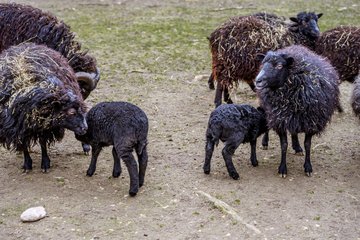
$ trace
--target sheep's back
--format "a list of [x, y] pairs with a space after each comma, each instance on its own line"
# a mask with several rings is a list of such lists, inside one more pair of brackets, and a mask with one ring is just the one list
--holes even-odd
[[258, 54], [264, 54], [270, 50], [275, 50], [294, 43], [294, 42], [285, 25], [279, 24], [271, 24], [271, 22], [265, 21], [255, 16], [248, 16], [246, 17], [240, 17], [232, 18], [217, 29], [211, 34], [209, 39], [213, 60], [213, 73], [217, 81], [231, 87], [233, 83], [236, 83], [240, 80], [244, 80], [250, 84], [256, 76], [261, 62], [257, 59]]
[[340, 80], [353, 82], [358, 74], [360, 67], [360, 28], [356, 27], [346, 26], [340, 26], [333, 29], [323, 32], [318, 40], [316, 44], [316, 52], [321, 55], [327, 57], [339, 73]]

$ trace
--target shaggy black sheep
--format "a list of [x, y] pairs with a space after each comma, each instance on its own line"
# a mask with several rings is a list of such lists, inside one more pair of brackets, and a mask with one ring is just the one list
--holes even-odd
[[318, 40], [317, 39], [315, 50], [316, 53], [328, 58], [337, 71], [339, 75], [340, 81], [345, 81], [354, 82], [354, 81], [360, 70], [360, 28], [352, 26], [340, 26], [333, 29], [323, 32]]
[[[92, 151], [91, 163], [87, 171], [87, 176], [91, 176], [95, 173], [97, 159], [103, 147], [113, 145], [112, 153], [114, 160], [113, 177], [119, 177], [121, 173], [120, 157], [125, 162], [130, 176], [130, 187], [129, 194], [134, 197], [137, 193], [139, 188], [143, 185], [148, 158], [147, 151], [148, 120], [146, 114], [138, 107], [130, 103], [124, 102], [102, 102], [93, 107], [87, 114], [86, 118], [88, 125], [88, 129], [85, 135], [75, 135], [78, 140], [91, 145]], [[138, 170], [136, 161], [131, 152], [135, 149], [138, 158], [139, 170]]]
[[52, 14], [30, 6], [12, 3], [10, 4], [2, 3], [0, 6], [0, 53], [11, 46], [26, 42], [32, 42], [38, 44], [43, 44], [59, 52], [68, 60], [69, 64], [75, 72], [78, 80], [83, 98], [86, 99], [92, 90], [95, 89], [100, 77], [98, 68], [96, 66], [96, 59], [88, 54], [86, 51], [81, 52], [81, 44], [74, 40], [75, 34], [70, 31], [70, 27], [63, 22], [59, 20]]
[[[224, 90], [224, 98], [227, 103], [233, 103], [229, 97], [228, 90], [234, 87], [241, 80], [245, 81], [254, 90], [254, 80], [259, 70], [261, 60], [258, 56], [265, 55], [267, 51], [279, 49], [294, 44], [300, 44], [308, 47], [312, 49], [315, 47], [315, 40], [319, 37], [320, 33], [317, 23], [322, 14], [302, 12], [295, 17], [289, 19], [294, 23], [288, 25], [275, 15], [268, 15], [260, 13], [248, 16], [242, 16], [233, 18], [219, 27], [210, 35], [209, 40], [212, 57], [212, 74], [209, 81], [213, 80], [217, 81], [217, 87], [214, 101], [216, 106], [220, 105], [223, 92]], [[213, 85], [209, 84], [210, 88]]]
[[351, 104], [354, 112], [356, 116], [358, 116], [360, 119], [360, 74], [359, 74], [354, 83], [354, 87], [351, 99]]
[[0, 55], [0, 141], [6, 148], [24, 152], [24, 163], [23, 167], [25, 172], [32, 170], [32, 160], [29, 153], [29, 148], [39, 141], [42, 153], [41, 169], [45, 172], [50, 168], [50, 160], [47, 151], [47, 145], [51, 144], [62, 139], [64, 135], [65, 128], [73, 131], [78, 134], [84, 134], [87, 128], [85, 117], [85, 106], [75, 74], [65, 58], [58, 52], [51, 49], [43, 45], [36, 45], [31, 43], [27, 43], [11, 47], [3, 51]]
[[286, 177], [287, 171], [286, 161], [287, 141], [287, 130], [292, 134], [305, 133], [305, 160], [304, 167], [306, 175], [311, 176], [312, 170], [310, 159], [311, 140], [313, 135], [321, 133], [330, 119], [339, 102], [338, 75], [336, 71], [328, 61], [304, 47], [295, 45], [274, 52], [269, 50], [262, 62], [262, 68], [256, 78], [256, 90], [262, 106], [265, 110], [267, 117], [268, 127], [274, 129], [280, 137], [281, 149], [281, 163], [279, 167], [279, 173], [282, 177]]
[[256, 143], [257, 137], [264, 133], [267, 129], [266, 119], [264, 110], [261, 108], [256, 109], [252, 106], [243, 104], [243, 105], [228, 104], [226, 105], [222, 105], [215, 109], [211, 114], [208, 123], [208, 127], [206, 133], [206, 143], [205, 152], [206, 150], [205, 162], [203, 168], [205, 174], [210, 174], [210, 164], [215, 144], [217, 145], [220, 140], [224, 142], [225, 146], [222, 151], [223, 158], [224, 158], [229, 175], [235, 180], [239, 178], [239, 176], [232, 162], [232, 156], [241, 143], [245, 143], [250, 142], [251, 148], [251, 154], [250, 159], [253, 166], [257, 166], [258, 162], [256, 156]]

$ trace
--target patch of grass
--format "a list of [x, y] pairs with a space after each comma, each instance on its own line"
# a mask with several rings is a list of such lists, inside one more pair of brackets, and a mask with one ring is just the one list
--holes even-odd
[[315, 216], [314, 219], [315, 221], [319, 221], [320, 220], [320, 216]]

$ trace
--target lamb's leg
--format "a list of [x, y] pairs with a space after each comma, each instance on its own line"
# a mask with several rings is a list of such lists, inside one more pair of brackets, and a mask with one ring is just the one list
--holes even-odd
[[214, 149], [215, 142], [213, 141], [211, 136], [207, 136], [205, 150], [205, 161], [203, 167], [204, 172], [205, 174], [209, 174], [210, 173], [211, 165], [211, 160]]
[[310, 177], [312, 173], [312, 167], [310, 159], [311, 144], [311, 140], [313, 135], [311, 134], [305, 134], [304, 147], [305, 145], [305, 159], [304, 168], [306, 175]]
[[298, 134], [294, 133], [296, 134], [291, 134], [292, 144], [292, 148], [295, 150], [295, 154], [298, 155], [302, 156], [303, 154], [303, 150], [300, 145], [299, 143]]
[[132, 154], [132, 151], [122, 151], [117, 149], [118, 156], [120, 156], [123, 161], [124, 161], [129, 173], [130, 179], [130, 185], [129, 194], [130, 196], [134, 196], [137, 194], [139, 187], [139, 175], [136, 161]]
[[225, 86], [223, 90], [224, 92], [224, 101], [229, 104], [232, 104], [233, 102], [230, 97], [229, 91], [228, 87]]
[[282, 131], [284, 132], [278, 132], [279, 138], [280, 138], [281, 150], [281, 162], [279, 167], [278, 172], [282, 178], [286, 178], [287, 173], [286, 156], [288, 144], [287, 139], [287, 135], [286, 131]]
[[50, 159], [47, 152], [47, 148], [46, 141], [42, 139], [40, 139], [41, 153], [42, 157], [41, 162], [41, 168], [43, 173], [46, 173], [50, 167]]
[[213, 74], [212, 72], [208, 80], [208, 85], [209, 89], [214, 90], [215, 88], [214, 83], [214, 79]]
[[256, 155], [256, 140], [250, 142], [251, 148], [251, 155], [250, 159], [252, 164], [254, 167], [258, 166], [258, 163]]
[[142, 187], [144, 183], [145, 174], [147, 166], [148, 158], [147, 150], [147, 146], [146, 145], [141, 149], [143, 150], [138, 150], [136, 151], [138, 159], [139, 165], [139, 187]]
[[92, 152], [91, 161], [86, 175], [88, 176], [92, 176], [94, 173], [96, 169], [96, 165], [98, 157], [102, 149], [102, 147], [98, 146], [92, 146]]
[[235, 151], [241, 143], [243, 141], [244, 137], [243, 135], [239, 135], [226, 141], [225, 146], [222, 151], [223, 158], [224, 158], [229, 175], [235, 180], [239, 179], [239, 175], [236, 170], [233, 164], [232, 157]]
[[25, 173], [28, 173], [31, 169], [32, 171], [32, 160], [29, 153], [27, 146], [25, 146], [24, 149], [23, 153], [24, 155], [24, 159], [23, 170], [24, 168], [23, 172]]
[[223, 88], [219, 82], [218, 81], [215, 94], [215, 98], [214, 103], [215, 103], [215, 107], [217, 107], [221, 105], [222, 101]]
[[266, 150], [268, 149], [269, 135], [269, 131], [266, 131], [264, 134], [263, 138], [262, 139], [262, 149]]
[[120, 158], [118, 156], [116, 152], [116, 150], [113, 146], [112, 152], [114, 163], [112, 176], [115, 178], [119, 177], [120, 176], [122, 171], [121, 168]]

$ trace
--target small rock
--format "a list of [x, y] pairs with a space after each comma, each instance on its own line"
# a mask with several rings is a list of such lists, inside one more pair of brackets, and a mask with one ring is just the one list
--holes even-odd
[[26, 210], [22, 213], [20, 217], [22, 222], [32, 222], [37, 221], [45, 217], [46, 216], [46, 212], [44, 207], [40, 206], [38, 207], [33, 207]]

